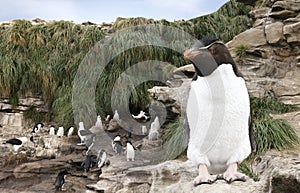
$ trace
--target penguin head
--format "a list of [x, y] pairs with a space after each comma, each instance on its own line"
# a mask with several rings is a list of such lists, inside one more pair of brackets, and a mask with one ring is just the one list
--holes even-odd
[[131, 141], [127, 140], [126, 143], [128, 145], [132, 145]]
[[58, 175], [60, 176], [64, 176], [70, 173], [66, 170], [62, 170], [64, 171], [60, 171]]
[[79, 127], [84, 127], [83, 122], [79, 122]]
[[184, 59], [192, 62], [195, 68], [195, 70], [198, 76], [207, 76], [211, 74], [217, 67], [223, 64], [231, 64], [233, 67], [234, 71], [237, 76], [241, 76], [241, 75], [238, 71], [234, 61], [229, 51], [224, 43], [220, 41], [216, 38], [211, 38], [205, 37], [200, 40], [193, 45], [191, 49], [186, 50], [184, 53]]
[[38, 123], [37, 126], [39, 129], [45, 126], [44, 125], [43, 123], [42, 123]]
[[113, 141], [120, 141], [121, 140], [121, 136], [120, 135], [116, 135]]

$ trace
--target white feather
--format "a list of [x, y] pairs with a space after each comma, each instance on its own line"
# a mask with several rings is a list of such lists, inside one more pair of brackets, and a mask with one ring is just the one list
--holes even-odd
[[147, 134], [147, 128], [144, 124], [142, 127], [142, 134], [145, 135]]
[[116, 109], [113, 117], [113, 119], [118, 120], [120, 119], [119, 115], [117, 111]]
[[72, 135], [74, 131], [74, 127], [70, 127], [68, 131], [67, 137], [68, 135], [68, 137]]
[[60, 137], [64, 136], [64, 129], [61, 125], [61, 127], [59, 127], [57, 132], [57, 136]]
[[130, 143], [127, 143], [126, 149], [127, 157], [127, 161], [131, 161], [130, 160], [134, 161], [135, 155], [135, 151], [133, 147]]
[[100, 127], [102, 130], [102, 123], [100, 115], [98, 115], [97, 118], [95, 125], [96, 127]]
[[50, 128], [49, 135], [55, 135], [55, 129], [52, 125]]
[[215, 173], [224, 172], [228, 164], [242, 161], [251, 153], [251, 149], [248, 132], [248, 120], [250, 113], [250, 105], [249, 98], [245, 82], [242, 78], [236, 77], [230, 64], [223, 64], [216, 69], [211, 75], [204, 77], [198, 77], [197, 81], [192, 81], [187, 106], [187, 115], [190, 128], [190, 139], [187, 154], [188, 158], [197, 165], [201, 163], [207, 165], [210, 172]]
[[81, 141], [81, 143], [77, 145], [81, 145], [85, 144], [86, 136], [81, 135], [80, 132], [81, 130], [85, 130], [83, 122], [79, 122], [79, 126], [78, 131], [77, 133]]

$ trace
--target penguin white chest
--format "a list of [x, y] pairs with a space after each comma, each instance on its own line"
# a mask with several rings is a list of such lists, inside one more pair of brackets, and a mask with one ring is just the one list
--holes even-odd
[[126, 150], [127, 157], [127, 161], [131, 161], [130, 160], [134, 161], [135, 155], [135, 151], [132, 145], [127, 143]]
[[57, 132], [57, 136], [60, 137], [64, 136], [64, 128], [63, 127], [59, 127]]
[[216, 69], [212, 74], [206, 77], [200, 77], [195, 81], [192, 82], [187, 105], [187, 116], [190, 129], [190, 137], [187, 155], [190, 160], [196, 164], [206, 164], [211, 173], [217, 173], [226, 169], [227, 165], [231, 163], [243, 161], [251, 152], [248, 130], [248, 120], [250, 113], [250, 105], [249, 98], [245, 82], [242, 78], [236, 77], [232, 69], [232, 66], [228, 64], [223, 64]]

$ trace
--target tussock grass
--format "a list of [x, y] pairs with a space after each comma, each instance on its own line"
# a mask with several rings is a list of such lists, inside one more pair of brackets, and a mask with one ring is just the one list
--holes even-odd
[[245, 57], [246, 53], [249, 48], [247, 45], [240, 45], [235, 47], [234, 46], [233, 52], [237, 55], [238, 59], [243, 59], [241, 58]]
[[[91, 48], [107, 34], [95, 26], [85, 26], [66, 21], [52, 21], [45, 24], [34, 25], [25, 20], [15, 20], [12, 24], [4, 23], [0, 25], [0, 98], [10, 98], [11, 103], [16, 105], [19, 97], [36, 95], [41, 96], [48, 106], [49, 112], [49, 117], [53, 117], [54, 121], [65, 127], [71, 125], [73, 119], [71, 99], [70, 94], [72, 90], [72, 83], [80, 63]], [[239, 33], [249, 27], [252, 21], [247, 15], [250, 8], [234, 1], [230, 1], [219, 10], [212, 14], [187, 21], [182, 21], [170, 22], [163, 19], [158, 21], [139, 17], [135, 18], [117, 18], [113, 27], [116, 31], [128, 27], [135, 26], [132, 29], [134, 33], [127, 33], [127, 37], [112, 37], [110, 41], [111, 45], [121, 45], [133, 47], [115, 57], [108, 65], [109, 66], [99, 79], [96, 92], [96, 105], [97, 113], [104, 117], [108, 114], [112, 114], [111, 103], [111, 91], [116, 80], [123, 71], [132, 65], [142, 61], [153, 60], [168, 62], [178, 67], [187, 64], [182, 57], [182, 53], [178, 53], [170, 49], [153, 46], [135, 46], [135, 41], [123, 41], [136, 38], [148, 42], [157, 42], [162, 40], [153, 36], [153, 39], [147, 41], [147, 36], [143, 33], [138, 34], [138, 37], [133, 37], [135, 31], [137, 25], [152, 24], [160, 24], [179, 28], [198, 38], [213, 35], [226, 42]], [[147, 90], [158, 83], [149, 81], [140, 85], [133, 89], [129, 102], [129, 106], [135, 109], [144, 109], [149, 103], [149, 95]], [[170, 37], [176, 37], [181, 41], [173, 41], [174, 49], [183, 45], [188, 46], [184, 39], [184, 35], [175, 33], [166, 35]], [[165, 26], [161, 26], [156, 29], [163, 38], [165, 31]], [[128, 99], [124, 95], [120, 95], [120, 102]], [[120, 46], [114, 46], [115, 51], [120, 50]]]
[[166, 159], [174, 159], [176, 158], [185, 152], [186, 147], [184, 147], [184, 133], [183, 124], [183, 120], [184, 119], [180, 118], [176, 120], [175, 121], [168, 124], [166, 126], [164, 129], [164, 133], [163, 137], [164, 141], [164, 146], [166, 149]]
[[268, 150], [271, 149], [281, 150], [293, 147], [299, 143], [299, 140], [296, 133], [286, 120], [269, 118], [265, 118], [267, 119], [263, 119], [255, 121], [254, 126], [254, 130], [255, 138], [257, 145], [257, 154], [259, 154]]

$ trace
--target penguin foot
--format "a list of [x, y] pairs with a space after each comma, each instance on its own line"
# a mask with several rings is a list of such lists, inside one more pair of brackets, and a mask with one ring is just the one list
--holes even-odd
[[228, 174], [224, 173], [222, 178], [229, 184], [235, 181], [240, 181], [245, 182], [246, 180], [246, 176], [243, 174], [239, 172], [237, 172], [233, 174]]
[[234, 164], [230, 164], [225, 172], [223, 173], [222, 178], [223, 179], [228, 183], [231, 183], [235, 181], [241, 181], [245, 182], [246, 180], [246, 175], [237, 171], [237, 163], [232, 163]]
[[217, 176], [218, 175], [216, 175], [200, 176], [200, 175], [196, 177], [193, 181], [194, 186], [196, 186], [204, 184], [212, 184], [218, 179]]

